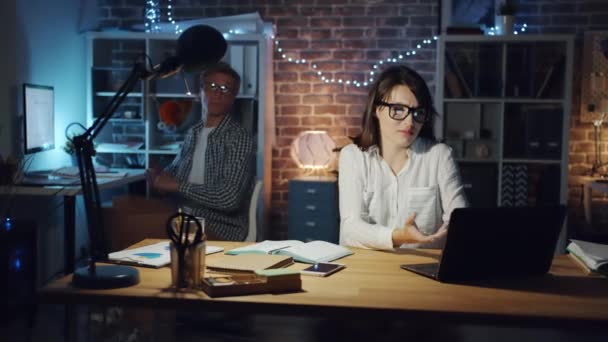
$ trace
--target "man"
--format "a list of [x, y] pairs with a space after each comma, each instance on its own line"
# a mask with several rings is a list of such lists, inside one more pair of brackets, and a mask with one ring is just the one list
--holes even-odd
[[148, 170], [149, 182], [155, 190], [167, 193], [176, 193], [184, 203], [186, 213], [205, 218], [205, 232], [210, 239], [231, 240], [241, 241], [246, 238], [248, 230], [248, 220], [247, 211], [252, 188], [254, 155], [252, 138], [245, 129], [232, 119], [229, 112], [234, 103], [240, 84], [240, 75], [226, 63], [220, 62], [205, 70], [201, 75], [201, 84], [203, 99], [203, 114], [207, 111], [202, 120], [191, 128], [185, 138], [184, 145], [173, 162], [160, 173], [155, 170]]

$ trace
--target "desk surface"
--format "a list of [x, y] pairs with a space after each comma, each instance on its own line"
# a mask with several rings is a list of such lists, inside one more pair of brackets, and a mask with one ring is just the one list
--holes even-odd
[[[134, 305], [151, 306], [161, 308], [195, 308], [207, 310], [342, 317], [350, 316], [379, 318], [385, 317], [443, 322], [510, 324], [540, 326], [550, 326], [556, 324], [563, 326], [594, 326], [604, 330], [608, 325], [608, 279], [585, 275], [567, 255], [556, 257], [549, 275], [534, 278], [488, 282], [471, 285], [445, 284], [399, 269], [399, 264], [435, 261], [439, 251], [433, 250], [410, 250], [397, 253], [354, 249], [354, 255], [341, 259], [347, 268], [327, 278], [302, 276], [304, 292], [275, 295], [269, 294], [210, 299], [204, 292], [177, 293], [167, 290], [170, 283], [170, 268], [154, 269], [140, 268], [141, 283], [134, 287], [110, 290], [92, 290], [76, 289], [70, 286], [71, 275], [50, 283], [39, 291], [40, 299], [47, 302], [73, 304]], [[228, 249], [243, 245], [235, 242], [210, 242]], [[296, 264], [290, 267], [303, 268], [304, 264]], [[145, 240], [148, 244], [157, 240]], [[207, 258], [213, 258], [219, 255], [211, 255]]]
[[[21, 195], [44, 196], [75, 196], [81, 194], [82, 189], [79, 183], [75, 185], [67, 185], [63, 186], [49, 185], [31, 185], [26, 186], [22, 185], [6, 185], [0, 186], [0, 195]], [[145, 170], [133, 169], [118, 169], [115, 171], [123, 172], [127, 172], [127, 175], [123, 177], [97, 177], [98, 186], [100, 190], [117, 187], [145, 179]]]

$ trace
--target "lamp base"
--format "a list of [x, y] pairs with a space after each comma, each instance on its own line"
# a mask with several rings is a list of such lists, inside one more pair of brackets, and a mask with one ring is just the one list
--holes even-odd
[[133, 267], [117, 265], [103, 265], [101, 266], [95, 265], [95, 273], [91, 272], [90, 266], [80, 268], [75, 271], [72, 278], [72, 283], [75, 287], [91, 289], [107, 289], [129, 287], [137, 284], [140, 282], [139, 271]]

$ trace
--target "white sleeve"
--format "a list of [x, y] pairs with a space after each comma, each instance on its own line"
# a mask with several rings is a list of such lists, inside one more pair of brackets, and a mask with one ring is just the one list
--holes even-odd
[[442, 219], [443, 223], [448, 223], [452, 212], [455, 208], [466, 207], [467, 205], [467, 201], [457, 165], [453, 157], [451, 148], [446, 145], [442, 156], [440, 159], [440, 165], [438, 175], [438, 180], [440, 192], [441, 204], [443, 212]]
[[392, 236], [393, 229], [384, 226], [371, 224], [364, 221], [361, 217], [364, 204], [363, 197], [365, 188], [367, 173], [365, 169], [364, 157], [363, 154], [356, 145], [352, 144], [343, 148], [340, 154], [339, 165], [339, 197], [340, 219], [340, 244], [352, 247], [378, 249], [393, 249]]

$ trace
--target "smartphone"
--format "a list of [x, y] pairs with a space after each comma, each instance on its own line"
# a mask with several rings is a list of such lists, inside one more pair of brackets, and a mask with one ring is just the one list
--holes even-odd
[[336, 263], [317, 263], [306, 268], [301, 271], [301, 274], [308, 275], [324, 277], [336, 272], [346, 267], [345, 265]]

